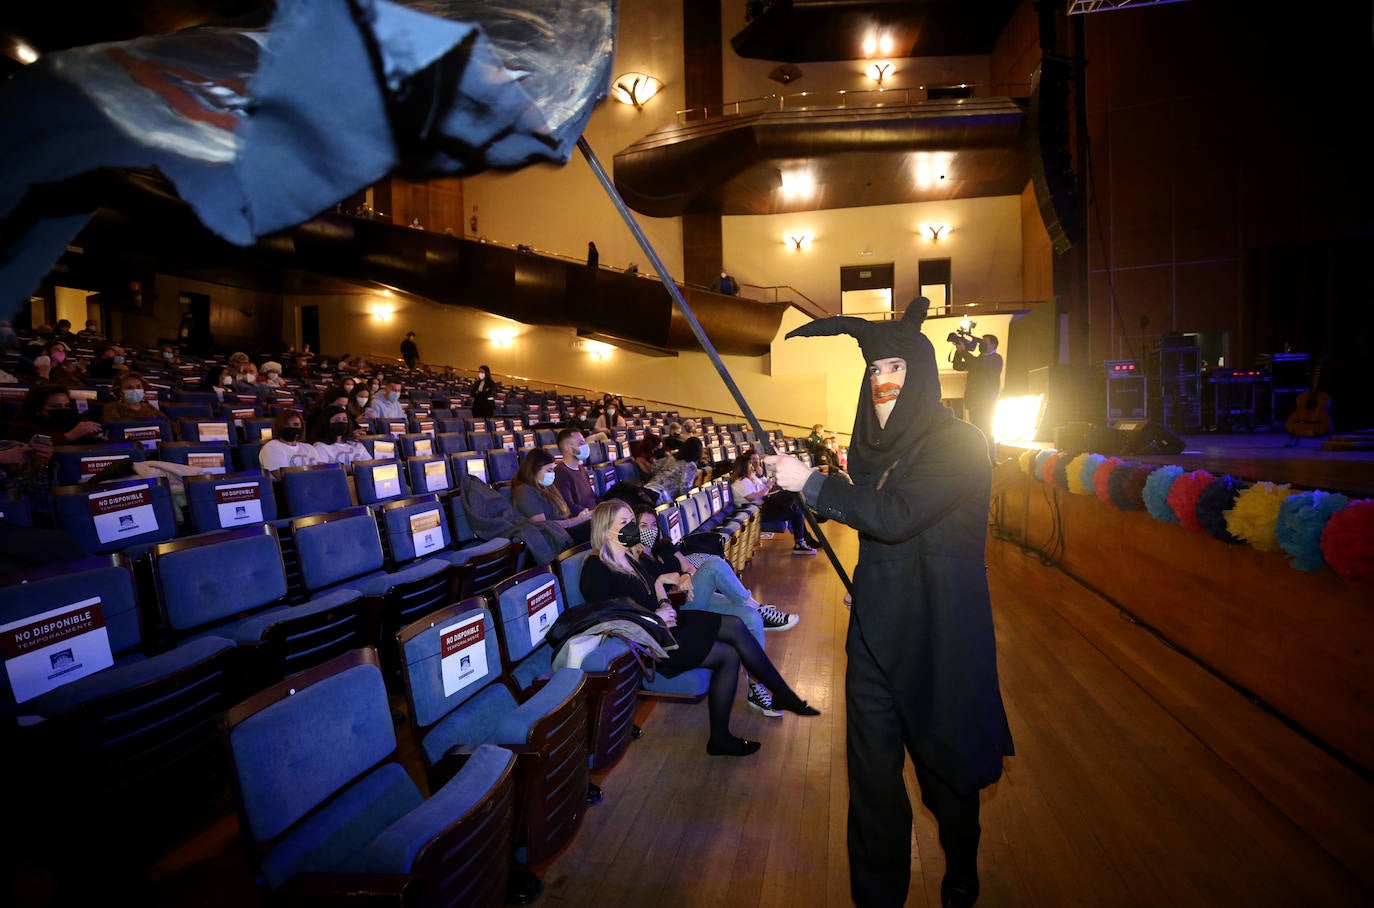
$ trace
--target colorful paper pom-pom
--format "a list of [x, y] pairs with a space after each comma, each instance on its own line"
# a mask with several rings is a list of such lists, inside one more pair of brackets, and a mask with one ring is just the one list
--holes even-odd
[[1095, 489], [1093, 479], [1097, 469], [1106, 458], [1102, 454], [1088, 453], [1076, 459], [1077, 470], [1073, 470], [1071, 464], [1070, 487], [1075, 494], [1090, 495], [1095, 495]]
[[1063, 456], [1062, 452], [1052, 451], [1039, 464], [1040, 476], [1043, 481], [1048, 484], [1053, 484], [1054, 480], [1054, 472], [1058, 462]]
[[1069, 490], [1068, 479], [1069, 468], [1074, 459], [1082, 455], [1076, 455], [1070, 452], [1064, 453], [1056, 460], [1053, 471], [1053, 484], [1062, 489]]
[[1241, 491], [1243, 484], [1239, 479], [1228, 475], [1224, 475], [1213, 480], [1202, 489], [1196, 504], [1196, 515], [1202, 530], [1218, 540], [1231, 544], [1238, 544], [1245, 541], [1231, 532], [1228, 526], [1228, 515]]
[[1098, 466], [1092, 477], [1092, 488], [1097, 497], [1104, 505], [1114, 508], [1119, 508], [1110, 493], [1110, 477], [1124, 462], [1118, 457], [1110, 457], [1103, 460]]
[[1290, 559], [1290, 565], [1296, 569], [1309, 572], [1319, 570], [1325, 562], [1321, 547], [1322, 532], [1332, 515], [1346, 507], [1349, 501], [1347, 496], [1319, 491], [1298, 492], [1283, 500], [1280, 507], [1275, 534], [1279, 544]]
[[1331, 516], [1322, 532], [1321, 546], [1326, 562], [1347, 582], [1366, 592], [1374, 592], [1374, 499], [1364, 499], [1352, 502]]
[[1197, 517], [1197, 502], [1204, 488], [1216, 478], [1206, 469], [1183, 473], [1171, 486], [1168, 496], [1168, 503], [1178, 519], [1179, 524], [1190, 532], [1201, 533], [1203, 529]]
[[1229, 512], [1225, 516], [1226, 527], [1230, 533], [1262, 551], [1277, 551], [1279, 547], [1276, 531], [1280, 508], [1285, 500], [1294, 493], [1289, 485], [1267, 482], [1259, 482], [1239, 492]]
[[1181, 467], [1173, 465], [1159, 467], [1150, 474], [1144, 484], [1142, 497], [1148, 511], [1155, 519], [1165, 523], [1178, 524], [1178, 518], [1170, 506], [1168, 499], [1173, 485], [1184, 472]]
[[1033, 475], [1033, 471], [1038, 451], [1034, 448], [1023, 451], [1018, 460], [1018, 464], [1021, 471], [1028, 475]]
[[1121, 506], [1123, 510], [1131, 510], [1138, 511], [1147, 509], [1144, 495], [1146, 484], [1150, 476], [1159, 469], [1157, 465], [1149, 464], [1138, 464], [1132, 466], [1121, 482]]

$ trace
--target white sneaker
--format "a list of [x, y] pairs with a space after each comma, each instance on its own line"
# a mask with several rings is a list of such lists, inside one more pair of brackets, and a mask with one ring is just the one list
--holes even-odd
[[782, 717], [782, 711], [774, 708], [771, 693], [764, 687], [756, 681], [750, 681], [750, 687], [747, 702], [749, 706], [757, 710], [767, 717]]
[[762, 605], [757, 609], [762, 618], [765, 631], [783, 631], [791, 629], [799, 622], [799, 615], [784, 612], [771, 605]]

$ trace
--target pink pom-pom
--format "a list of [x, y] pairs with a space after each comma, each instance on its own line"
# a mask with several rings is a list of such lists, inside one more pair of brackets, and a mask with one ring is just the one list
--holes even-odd
[[1110, 476], [1115, 469], [1123, 464], [1122, 459], [1117, 457], [1108, 457], [1095, 471], [1093, 477], [1094, 492], [1102, 503], [1115, 509], [1116, 505], [1110, 494], [1109, 485]]
[[1203, 529], [1196, 511], [1198, 500], [1206, 486], [1216, 478], [1206, 470], [1197, 470], [1179, 476], [1170, 488], [1166, 501], [1182, 526], [1190, 532], [1201, 533]]

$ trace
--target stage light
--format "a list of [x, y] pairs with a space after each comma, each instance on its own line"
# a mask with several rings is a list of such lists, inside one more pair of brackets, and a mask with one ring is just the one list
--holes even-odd
[[1005, 397], [998, 400], [994, 414], [993, 429], [994, 440], [999, 442], [1032, 441], [1036, 438], [1045, 409], [1045, 395], [1035, 394], [1022, 396]]

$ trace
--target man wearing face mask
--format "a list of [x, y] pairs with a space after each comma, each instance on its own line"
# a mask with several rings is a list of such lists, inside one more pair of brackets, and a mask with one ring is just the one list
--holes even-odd
[[369, 417], [385, 419], [405, 419], [405, 412], [400, 403], [402, 384], [398, 379], [389, 378], [381, 391], [373, 396], [367, 411]]
[[122, 422], [142, 420], [164, 420], [164, 414], [146, 400], [147, 387], [142, 375], [132, 372], [126, 372], [118, 379], [115, 386], [116, 399], [104, 405], [101, 414], [103, 422]]
[[1013, 747], [998, 683], [992, 616], [984, 558], [992, 470], [982, 434], [943, 407], [933, 345], [920, 331], [929, 301], [914, 299], [900, 322], [874, 322], [843, 316], [819, 320], [790, 332], [787, 337], [850, 334], [858, 340], [869, 373], [861, 388], [848, 464], [851, 481], [811, 469], [790, 455], [766, 458], [782, 488], [800, 492], [817, 513], [857, 528], [861, 538], [846, 647], [847, 748], [850, 797], [848, 840], [852, 897], [859, 906], [903, 905], [909, 889], [912, 812], [902, 777], [904, 755], [912, 757], [923, 803], [935, 815], [946, 860], [941, 906], [972, 906], [978, 897], [979, 790], [996, 782]]
[[599, 503], [588, 472], [584, 465], [590, 455], [590, 448], [581, 432], [573, 429], [565, 428], [556, 436], [556, 442], [562, 456], [554, 471], [554, 484], [573, 515], [581, 515], [589, 512]]

